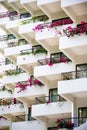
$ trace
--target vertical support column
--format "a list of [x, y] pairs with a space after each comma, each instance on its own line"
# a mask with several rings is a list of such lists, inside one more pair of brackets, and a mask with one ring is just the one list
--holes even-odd
[[72, 116], [75, 128], [77, 125], [78, 127], [78, 115], [77, 102], [76, 104], [77, 101], [75, 97], [72, 104]]

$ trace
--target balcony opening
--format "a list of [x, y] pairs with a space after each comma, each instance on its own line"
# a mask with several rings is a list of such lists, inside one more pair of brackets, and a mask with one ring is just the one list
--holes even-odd
[[78, 116], [79, 120], [78, 118], [78, 124], [79, 126], [87, 121], [87, 107], [80, 107], [82, 108], [78, 108]]
[[27, 17], [31, 17], [31, 14], [29, 13], [24, 13], [20, 14], [20, 19], [27, 18]]

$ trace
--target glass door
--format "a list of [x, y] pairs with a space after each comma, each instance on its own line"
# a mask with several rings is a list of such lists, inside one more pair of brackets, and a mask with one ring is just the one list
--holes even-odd
[[78, 111], [78, 119], [79, 117], [78, 121], [78, 125], [80, 125], [86, 122], [87, 120], [87, 107], [81, 107], [83, 108], [79, 108]]
[[49, 98], [51, 102], [57, 102], [58, 96], [57, 92], [57, 88], [53, 88], [55, 89], [50, 89], [49, 92]]

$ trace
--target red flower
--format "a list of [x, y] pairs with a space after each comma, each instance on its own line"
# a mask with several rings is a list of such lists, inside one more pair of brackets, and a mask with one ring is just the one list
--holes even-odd
[[57, 120], [57, 122], [58, 124], [61, 120], [59, 117]]
[[47, 102], [47, 104], [50, 104], [51, 103], [49, 99]]
[[81, 24], [86, 24], [86, 22], [85, 21], [81, 21]]
[[72, 28], [73, 27], [69, 26], [66, 28], [68, 31], [72, 31]]

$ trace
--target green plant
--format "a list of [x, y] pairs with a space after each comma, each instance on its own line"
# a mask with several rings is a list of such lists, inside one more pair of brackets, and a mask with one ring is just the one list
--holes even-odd
[[8, 89], [8, 91], [7, 89], [8, 93], [12, 94], [12, 90]]
[[39, 53], [43, 53], [47, 54], [47, 52], [44, 48], [40, 47], [41, 48], [36, 48], [33, 53], [35, 55]]
[[14, 75], [20, 74], [20, 71], [18, 70], [9, 70], [4, 72], [6, 72], [6, 75], [11, 75], [9, 76]]
[[32, 53], [30, 52], [24, 52], [22, 54], [24, 55], [28, 55]]

